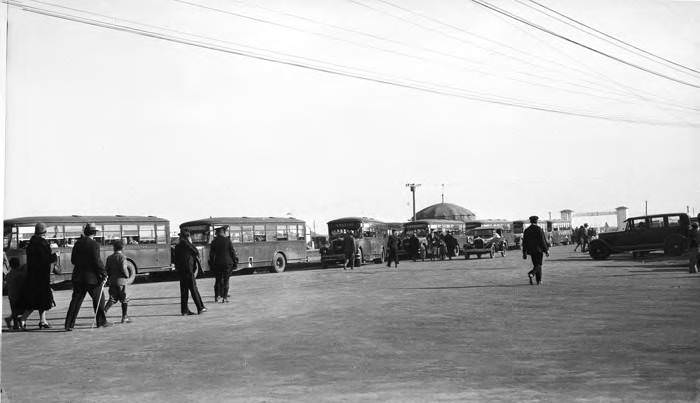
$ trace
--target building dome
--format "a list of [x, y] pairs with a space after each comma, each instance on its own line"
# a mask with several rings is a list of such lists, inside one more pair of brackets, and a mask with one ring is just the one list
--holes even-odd
[[425, 208], [416, 213], [416, 219], [443, 219], [467, 221], [475, 219], [475, 214], [468, 209], [451, 203], [439, 203]]

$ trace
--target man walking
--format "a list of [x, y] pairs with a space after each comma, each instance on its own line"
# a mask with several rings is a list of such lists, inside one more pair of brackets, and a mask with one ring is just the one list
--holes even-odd
[[529, 217], [531, 225], [524, 230], [522, 245], [523, 259], [527, 259], [528, 253], [531, 257], [533, 269], [528, 272], [529, 281], [532, 286], [533, 282], [533, 274], [538, 285], [541, 284], [542, 276], [542, 272], [543, 254], [549, 255], [548, 251], [549, 247], [545, 237], [544, 231], [537, 225], [538, 217], [536, 216]]
[[692, 223], [691, 228], [689, 234], [689, 273], [698, 273], [698, 260], [700, 241], [700, 233], [698, 230], [698, 223]]
[[209, 264], [212, 270], [215, 274], [215, 302], [218, 302], [220, 297], [222, 303], [228, 303], [229, 278], [237, 262], [234, 249], [231, 240], [226, 236], [227, 226], [223, 226], [216, 229], [216, 237], [212, 242], [210, 248]]
[[582, 243], [582, 247], [581, 251], [585, 253], [586, 252], [588, 251], [588, 247], [590, 239], [589, 238], [589, 231], [588, 224], [586, 223], [585, 222], [583, 228], [581, 232]]
[[354, 268], [355, 259], [356, 251], [356, 247], [355, 240], [353, 236], [350, 232], [345, 232], [343, 239], [343, 248], [345, 260], [344, 261], [344, 270], [346, 270], [349, 262], [352, 270]]
[[96, 313], [97, 327], [106, 327], [110, 325], [107, 321], [104, 309], [105, 305], [102, 289], [107, 273], [100, 256], [100, 247], [94, 239], [97, 229], [95, 224], [89, 223], [84, 228], [84, 235], [76, 241], [71, 254], [71, 262], [74, 266], [72, 278], [73, 291], [65, 322], [65, 331], [72, 331], [79, 311], [86, 293], [89, 293], [93, 301], [93, 307]]
[[398, 253], [399, 247], [399, 241], [396, 230], [392, 230], [391, 234], [387, 240], [387, 248], [388, 254], [387, 263], [387, 267], [391, 267], [392, 261], [394, 261], [396, 267], [398, 267], [399, 261], [399, 257]]
[[174, 250], [174, 264], [179, 277], [180, 286], [181, 308], [181, 312], [182, 316], [195, 314], [188, 309], [188, 299], [190, 293], [199, 314], [207, 311], [203, 304], [200, 294], [197, 287], [195, 274], [199, 260], [199, 253], [195, 246], [191, 243], [191, 233], [187, 230], [183, 230], [179, 235], [180, 239]]
[[409, 252], [411, 257], [414, 262], [418, 259], [420, 252], [420, 242], [415, 233], [415, 232], [411, 234], [409, 241]]
[[458, 246], [458, 242], [456, 238], [454, 237], [450, 231], [448, 231], [444, 238], [447, 250], [447, 255], [450, 261], [451, 259], [452, 261], [452, 257], [455, 256], [455, 250], [456, 252]]

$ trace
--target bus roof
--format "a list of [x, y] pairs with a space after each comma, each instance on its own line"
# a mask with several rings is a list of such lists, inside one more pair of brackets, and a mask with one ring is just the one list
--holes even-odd
[[92, 222], [97, 224], [106, 223], [124, 223], [147, 222], [151, 222], [168, 223], [169, 221], [165, 219], [153, 216], [147, 216], [101, 215], [103, 216], [93, 215], [84, 216], [76, 215], [70, 215], [68, 216], [34, 216], [13, 218], [4, 220], [4, 225], [36, 224], [38, 222], [42, 222], [48, 224], [55, 224], [84, 223]]
[[216, 225], [220, 224], [227, 225], [250, 224], [261, 223], [292, 223], [305, 224], [305, 221], [290, 217], [289, 218], [285, 217], [210, 217], [181, 223], [179, 227], [195, 225]]
[[332, 224], [351, 222], [379, 223], [384, 224], [385, 223], [381, 221], [373, 218], [367, 217], [342, 217], [344, 218], [340, 218], [332, 220], [326, 223], [329, 225]]

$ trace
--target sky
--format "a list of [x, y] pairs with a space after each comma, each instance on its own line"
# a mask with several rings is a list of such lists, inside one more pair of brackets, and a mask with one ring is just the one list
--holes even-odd
[[[533, 214], [558, 216], [563, 208], [577, 212], [606, 211], [624, 204], [631, 215], [642, 214], [647, 200], [649, 213], [700, 211], [700, 161], [700, 74], [627, 51], [545, 15], [527, 0], [493, 0], [489, 2], [545, 28], [630, 64], [625, 64], [503, 16], [471, 1], [365, 0], [287, 1], [188, 0], [121, 1], [29, 0], [2, 7], [9, 28], [3, 42], [6, 54], [4, 214], [6, 218], [32, 215], [107, 214], [156, 215], [178, 223], [209, 216], [295, 216], [324, 233], [325, 222], [343, 216], [369, 216], [388, 221], [406, 221], [411, 215], [411, 195], [406, 183], [417, 183], [416, 210], [444, 200], [470, 209], [480, 218], [519, 219]], [[700, 1], [566, 1], [542, 0], [542, 4], [619, 39], [684, 66], [700, 71]], [[210, 47], [203, 48], [30, 12], [17, 4], [73, 18], [114, 24]], [[484, 100], [598, 116], [594, 118], [502, 105]]]

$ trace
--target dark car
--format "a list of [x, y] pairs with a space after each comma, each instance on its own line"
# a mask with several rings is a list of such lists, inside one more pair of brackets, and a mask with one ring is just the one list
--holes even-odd
[[476, 254], [479, 259], [482, 255], [487, 254], [492, 259], [496, 252], [500, 252], [502, 256], [505, 256], [507, 248], [507, 244], [504, 238], [499, 235], [497, 229], [485, 228], [477, 228], [467, 232], [467, 241], [463, 248], [463, 252], [465, 259], [469, 259], [470, 255]]
[[612, 232], [600, 233], [597, 239], [592, 240], [589, 245], [589, 253], [592, 258], [598, 260], [607, 258], [613, 253], [632, 252], [636, 255], [656, 250], [663, 250], [666, 255], [677, 256], [684, 252], [688, 245], [687, 238], [690, 222], [689, 215], [682, 213], [672, 213], [633, 217], [626, 220], [624, 230]]

